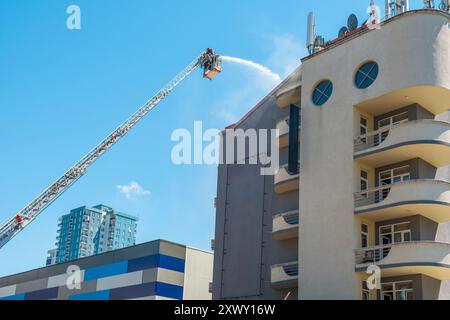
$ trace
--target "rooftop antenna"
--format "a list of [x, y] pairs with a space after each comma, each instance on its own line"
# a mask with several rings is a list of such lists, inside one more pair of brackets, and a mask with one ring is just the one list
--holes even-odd
[[389, 18], [397, 15], [398, 14], [403, 13], [409, 11], [409, 0], [386, 0], [386, 18]]
[[410, 7], [409, 4], [409, 0], [404, 0], [403, 3], [403, 12], [405, 12], [409, 11]]
[[434, 0], [426, 0], [422, 1], [424, 2], [424, 7], [427, 8], [435, 8]]
[[443, 11], [450, 12], [450, 1], [448, 0], [441, 0], [441, 2], [439, 6], [439, 9]]
[[392, 10], [391, 5], [391, 0], [386, 0], [385, 3], [385, 15], [386, 19], [391, 17], [392, 13], [391, 8]]
[[307, 35], [307, 48], [309, 52], [309, 54], [312, 54], [314, 52], [315, 34], [315, 17], [313, 12], [311, 12], [308, 14], [308, 18]]
[[313, 12], [310, 12], [308, 15], [307, 39], [307, 47], [310, 55], [324, 48], [325, 44], [325, 40], [324, 37], [315, 34], [315, 17]]

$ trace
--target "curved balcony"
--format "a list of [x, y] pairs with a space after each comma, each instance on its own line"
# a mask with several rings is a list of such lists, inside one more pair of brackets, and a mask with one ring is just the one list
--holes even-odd
[[280, 131], [278, 131], [277, 140], [277, 144], [280, 149], [288, 146], [289, 144], [289, 118], [286, 118], [277, 123], [276, 129]]
[[438, 223], [442, 223], [450, 221], [450, 183], [445, 181], [435, 180], [414, 180], [412, 181], [371, 189], [361, 192], [355, 193], [355, 214], [376, 222], [420, 214]]
[[450, 164], [450, 123], [442, 121], [430, 120], [418, 120], [404, 123], [388, 128], [384, 128], [359, 137], [354, 142], [355, 151], [354, 158], [367, 165], [378, 167], [414, 158], [421, 158], [436, 167], [442, 167]]
[[285, 79], [276, 92], [276, 103], [279, 108], [285, 108], [292, 104], [301, 103], [301, 90], [302, 76], [301, 65], [290, 75]]
[[278, 171], [275, 175], [274, 180], [275, 191], [278, 195], [279, 194], [285, 193], [297, 190], [299, 190], [299, 174], [296, 174], [292, 175], [292, 174], [288, 172], [288, 166], [286, 165], [281, 167], [280, 167]]
[[279, 241], [282, 240], [293, 239], [298, 237], [299, 225], [299, 211], [292, 211], [285, 213], [279, 214], [273, 217], [273, 229], [272, 238]]
[[375, 265], [381, 268], [382, 272], [382, 277], [398, 276], [416, 274], [424, 274], [433, 278], [441, 280], [450, 280], [450, 244], [446, 243], [432, 242], [423, 241], [425, 242], [409, 242], [375, 247], [356, 250], [356, 272], [365, 272], [369, 266]]
[[[355, 106], [360, 110], [375, 116], [381, 115], [398, 109], [404, 106], [410, 105], [412, 103], [418, 103], [430, 112], [436, 115], [446, 112], [450, 109], [450, 88], [447, 83], [439, 86], [435, 83], [431, 85], [408, 86], [405, 82], [402, 86], [407, 86], [400, 89], [391, 88], [391, 92], [367, 100], [367, 96], [361, 95], [362, 102], [356, 104]], [[408, 76], [403, 72], [399, 77], [398, 81], [393, 80], [397, 87], [401, 83], [408, 80]], [[415, 82], [414, 76], [411, 81]], [[388, 80], [393, 81], [392, 77]], [[417, 70], [418, 74], [422, 72]], [[447, 50], [445, 54], [449, 53]], [[419, 67], [422, 68], [423, 64]]]
[[[277, 141], [277, 145], [279, 149], [284, 148], [289, 146], [289, 134], [290, 130], [289, 123], [289, 117], [278, 122], [276, 128], [278, 130]], [[300, 135], [300, 130], [299, 133]]]
[[298, 286], [298, 281], [299, 267], [298, 262], [293, 262], [291, 263], [286, 263], [275, 265], [271, 267], [271, 283], [272, 287], [280, 289], [290, 288], [294, 288]]

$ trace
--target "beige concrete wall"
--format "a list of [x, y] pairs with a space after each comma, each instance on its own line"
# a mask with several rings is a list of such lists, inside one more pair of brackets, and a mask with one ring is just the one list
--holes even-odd
[[[433, 264], [442, 264], [450, 267], [450, 244], [430, 241], [424, 241], [422, 242], [413, 242], [397, 244], [393, 246], [388, 256], [377, 264], [382, 265], [392, 265], [412, 263], [411, 264], [417, 263], [424, 264], [428, 263]], [[450, 280], [450, 268], [446, 272]]]
[[[382, 202], [358, 208], [358, 211], [362, 211], [375, 208], [403, 203], [410, 203], [420, 201], [450, 204], [450, 183], [437, 180], [416, 180], [400, 183], [392, 186], [388, 196]], [[448, 210], [444, 211], [448, 213]]]
[[[301, 231], [299, 237], [299, 260], [300, 264], [299, 299], [361, 299], [360, 278], [355, 272], [354, 250], [358, 245], [359, 231], [354, 216], [353, 194], [355, 187], [355, 163], [353, 159], [353, 140], [355, 136], [355, 117], [354, 106], [363, 102], [403, 88], [422, 86], [436, 86], [450, 88], [450, 30], [447, 25], [449, 17], [436, 13], [423, 12], [400, 17], [376, 30], [367, 33], [357, 38], [303, 62], [302, 69], [302, 110], [300, 211]], [[361, 90], [356, 88], [353, 81], [356, 70], [364, 61], [375, 60], [380, 65], [380, 73], [375, 83], [367, 89]], [[330, 79], [334, 86], [332, 98], [321, 107], [314, 106], [311, 100], [312, 90], [322, 79]], [[404, 96], [403, 106], [415, 102]]]
[[184, 295], [183, 300], [212, 300], [212, 295], [209, 291], [209, 285], [212, 281], [213, 275], [213, 253], [199, 250], [187, 247], [186, 249], [185, 268], [184, 291]]

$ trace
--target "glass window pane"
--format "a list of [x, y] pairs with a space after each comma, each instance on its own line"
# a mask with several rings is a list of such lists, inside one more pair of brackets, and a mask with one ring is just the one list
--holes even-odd
[[384, 226], [380, 228], [380, 234], [384, 234], [391, 233], [392, 231], [392, 227], [390, 226]]
[[395, 233], [394, 236], [394, 243], [401, 243], [402, 241], [402, 234], [400, 233]]
[[393, 122], [394, 124], [408, 120], [408, 113], [406, 112], [404, 113], [403, 113], [399, 115], [394, 116], [393, 118]]
[[361, 236], [361, 247], [363, 248], [367, 248], [368, 246], [368, 239], [367, 235], [363, 234]]
[[362, 281], [362, 286], [363, 290], [369, 290], [368, 287], [367, 281]]
[[368, 179], [368, 173], [364, 171], [361, 171], [361, 177], [365, 179]]
[[389, 301], [393, 300], [393, 293], [388, 293], [390, 294], [383, 294], [382, 299], [383, 300]]
[[391, 171], [389, 170], [390, 171], [385, 171], [380, 173], [380, 179], [386, 179], [391, 178]]
[[367, 127], [367, 119], [361, 117], [360, 120], [361, 125], [365, 127]]
[[382, 284], [382, 290], [383, 292], [388, 291], [393, 291], [393, 284], [391, 283], [389, 284]]
[[363, 180], [361, 180], [361, 191], [367, 190], [368, 188], [367, 182]]
[[368, 226], [366, 224], [362, 224], [361, 227], [361, 231], [367, 233], [368, 233]]
[[400, 282], [396, 284], [396, 290], [404, 290], [413, 289], [413, 283], [412, 281], [409, 281], [405, 282]]
[[394, 176], [396, 176], [408, 174], [410, 173], [410, 168], [409, 166], [405, 166], [405, 167], [398, 168], [393, 171]]
[[391, 119], [389, 118], [385, 119], [379, 121], [379, 126], [380, 128], [388, 126], [392, 125], [391, 124]]
[[395, 232], [399, 231], [403, 231], [410, 230], [410, 223], [405, 223], [403, 224], [399, 224], [394, 226], [394, 230]]
[[320, 106], [324, 104], [331, 96], [333, 89], [333, 85], [331, 81], [327, 80], [326, 80], [322, 82], [314, 89], [312, 97], [313, 103], [318, 106]]
[[396, 292], [396, 300], [407, 300], [406, 292]]
[[361, 66], [358, 70], [355, 76], [355, 84], [358, 88], [363, 89], [367, 88], [375, 81], [377, 77], [379, 72], [379, 68], [377, 63], [373, 62], [368, 62]]
[[410, 242], [411, 240], [411, 234], [410, 232], [406, 232], [405, 234], [404, 232], [404, 241], [406, 242]]
[[384, 235], [381, 240], [383, 246], [384, 245], [391, 244], [392, 242], [392, 235]]

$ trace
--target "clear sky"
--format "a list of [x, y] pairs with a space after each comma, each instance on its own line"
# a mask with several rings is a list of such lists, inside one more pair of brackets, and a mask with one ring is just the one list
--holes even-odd
[[[237, 1], [126, 0], [0, 0], [0, 224], [4, 223], [79, 159], [208, 46], [222, 54], [251, 60], [262, 64], [284, 77], [298, 65], [301, 57], [305, 56], [306, 19], [309, 11], [316, 11], [317, 32], [329, 40], [336, 37], [340, 27], [345, 25], [349, 14], [356, 13], [362, 23], [367, 17], [368, 0], [313, 1], [283, 0]], [[160, 238], [207, 249], [214, 235], [215, 213], [213, 202], [216, 192], [217, 170], [215, 166], [175, 166], [171, 161], [171, 133], [179, 127], [192, 131], [195, 120], [202, 120], [204, 127], [221, 129], [237, 120], [275, 86], [274, 81], [247, 67], [226, 63], [224, 73], [213, 82], [204, 81], [199, 72], [190, 77], [164, 102], [110, 151], [91, 167], [88, 173], [23, 232], [0, 250], [0, 276], [11, 274], [44, 266], [47, 250], [54, 247], [58, 217], [79, 206], [105, 204], [139, 217], [138, 243]], [[81, 9], [81, 30], [67, 30], [66, 25], [66, 7], [76, 3]], [[143, 189], [128, 196], [117, 186], [125, 186], [136, 181]], [[411, 1], [414, 7], [421, 7], [422, 1]], [[384, 5], [384, 1], [378, 0], [376, 4]]]

